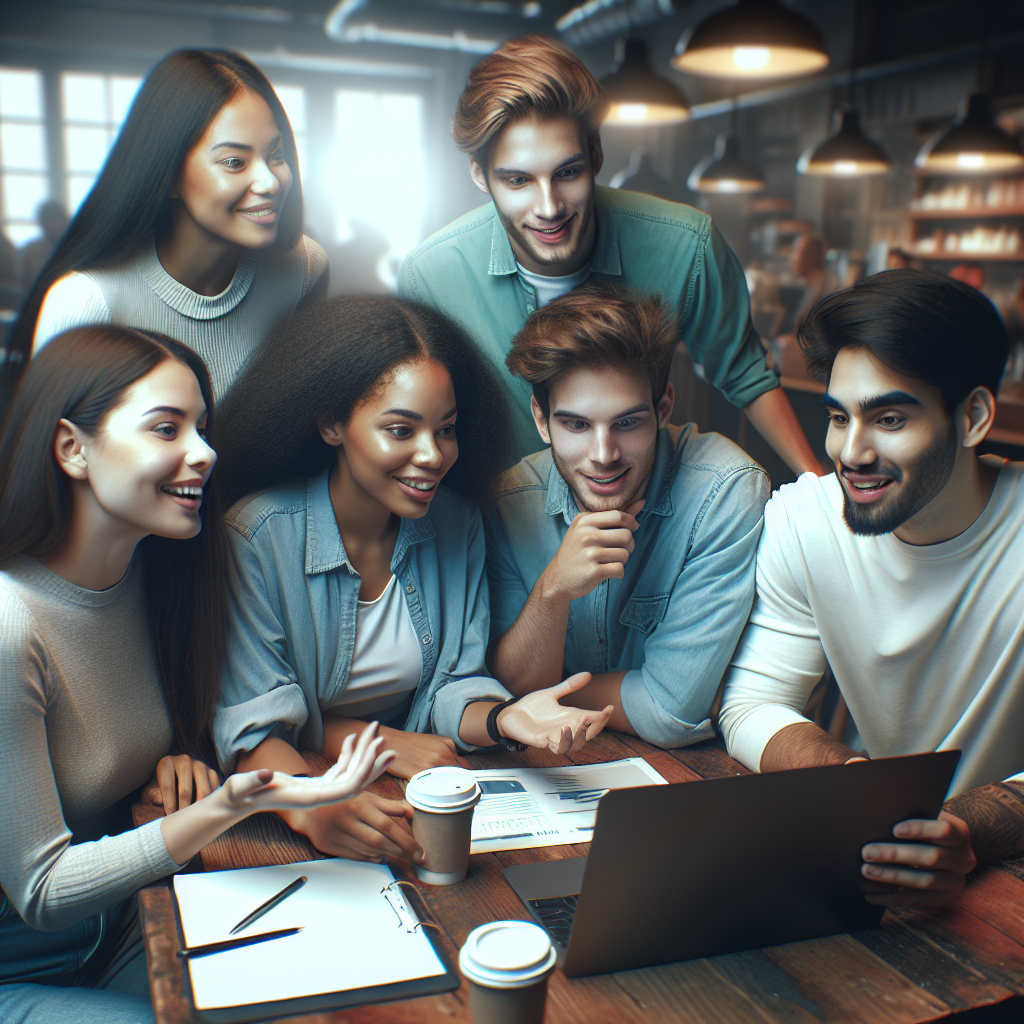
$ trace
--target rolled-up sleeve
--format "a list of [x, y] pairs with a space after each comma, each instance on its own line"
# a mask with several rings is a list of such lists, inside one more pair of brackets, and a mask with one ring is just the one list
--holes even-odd
[[663, 747], [685, 746], [713, 736], [709, 713], [724, 673], [747, 618], [753, 600], [756, 552], [762, 526], [762, 511], [769, 492], [763, 471], [750, 467], [731, 474], [708, 502], [696, 527], [689, 554], [669, 596], [666, 612], [645, 643], [643, 666], [625, 673], [620, 690], [623, 710], [641, 738]]
[[801, 713], [813, 688], [825, 671], [826, 661], [814, 618], [801, 583], [800, 560], [790, 534], [794, 528], [780, 502], [775, 498], [765, 509], [765, 525], [757, 556], [756, 599], [749, 620], [727, 671], [719, 722], [729, 753], [752, 770], [758, 771], [764, 749], [775, 734], [787, 726], [808, 721]]
[[443, 628], [444, 638], [430, 698], [429, 718], [432, 731], [456, 740], [464, 749], [467, 745], [459, 738], [459, 729], [466, 706], [477, 699], [504, 701], [512, 696], [500, 683], [486, 674], [485, 657], [489, 634], [489, 607], [485, 560], [485, 544], [483, 527], [479, 511], [475, 510], [470, 513], [463, 536], [466, 550], [465, 577], [458, 585], [450, 576], [446, 579]]
[[221, 770], [230, 771], [239, 753], [253, 749], [273, 732], [297, 746], [299, 733], [309, 717], [309, 709], [295, 672], [286, 657], [287, 645], [284, 628], [273, 608], [259, 556], [253, 545], [235, 530], [229, 527], [228, 533], [233, 551], [235, 567], [230, 594], [228, 632], [218, 708], [214, 724], [214, 733]]
[[763, 347], [750, 319], [749, 297], [743, 270], [737, 258], [716, 228], [712, 225], [691, 295], [684, 305], [680, 332], [694, 361], [702, 366], [706, 379], [723, 393], [734, 406], [743, 408], [762, 394], [779, 386], [778, 378], [767, 366]]

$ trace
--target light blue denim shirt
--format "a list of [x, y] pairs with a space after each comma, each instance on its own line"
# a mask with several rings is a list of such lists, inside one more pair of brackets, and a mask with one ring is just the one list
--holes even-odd
[[[564, 673], [626, 671], [621, 686], [622, 708], [640, 737], [662, 747], [682, 746], [708, 738], [713, 732], [708, 716], [719, 685], [753, 604], [756, 555], [769, 488], [766, 473], [733, 443], [717, 434], [700, 434], [693, 424], [659, 430], [654, 466], [623, 579], [606, 579], [588, 594], [571, 602], [564, 657]], [[502, 635], [517, 619], [537, 579], [552, 559], [579, 510], [548, 449], [528, 457], [503, 476], [495, 509], [487, 518], [487, 528], [492, 638]]]
[[[301, 749], [323, 749], [323, 711], [344, 702], [355, 647], [359, 577], [346, 555], [328, 492], [328, 471], [306, 481], [253, 495], [234, 505], [225, 518], [237, 565], [233, 582], [226, 656], [214, 729], [220, 765], [226, 771], [240, 751], [252, 749], [273, 733]], [[456, 740], [464, 708], [474, 698], [507, 700], [510, 694], [485, 672], [484, 660], [488, 633], [488, 597], [485, 574], [484, 533], [479, 511], [448, 489], [440, 487], [424, 518], [402, 520], [390, 567], [407, 600], [411, 621], [421, 644], [422, 672], [404, 728], [409, 731], [434, 732]]]

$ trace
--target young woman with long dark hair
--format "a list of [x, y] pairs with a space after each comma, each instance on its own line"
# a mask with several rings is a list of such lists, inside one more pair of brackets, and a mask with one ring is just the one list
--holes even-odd
[[[0, 1017], [6, 1024], [152, 1021], [144, 959], [131, 896], [137, 888], [175, 871], [225, 829], [254, 811], [315, 806], [350, 797], [389, 761], [369, 728], [353, 753], [353, 736], [324, 784], [260, 771], [234, 777], [222, 785], [199, 757], [208, 758], [210, 726], [223, 645], [225, 546], [211, 473], [216, 457], [204, 437], [213, 406], [209, 378], [199, 356], [170, 338], [112, 325], [70, 330], [47, 345], [23, 378], [0, 436], [0, 816]], [[133, 794], [155, 775], [166, 813], [160, 820], [133, 830], [128, 815]]]
[[[302, 772], [301, 749], [321, 750], [328, 759], [370, 715], [380, 720], [387, 745], [398, 753], [390, 771], [405, 778], [431, 766], [460, 763], [456, 747], [471, 748], [507, 740], [562, 752], [580, 747], [602, 729], [612, 709], [592, 713], [557, 703], [590, 680], [586, 672], [504, 707], [511, 695], [487, 673], [488, 599], [480, 505], [497, 473], [508, 464], [509, 420], [503, 392], [473, 344], [457, 325], [426, 306], [383, 296], [326, 300], [299, 313], [257, 354], [235, 386], [224, 409], [221, 438], [227, 491], [239, 500], [226, 516], [237, 565], [215, 733], [221, 766]], [[406, 821], [410, 805], [365, 793], [339, 808], [285, 813], [284, 819], [326, 853], [364, 859], [391, 855], [414, 859], [420, 854]]]
[[319, 245], [302, 235], [303, 206], [292, 131], [281, 103], [263, 73], [241, 55], [225, 51], [181, 50], [167, 56], [144, 81], [100, 175], [29, 294], [10, 339], [9, 376], [16, 379], [30, 356], [53, 336], [70, 327], [112, 322], [168, 334], [198, 352], [209, 366], [217, 399], [225, 393], [245, 360], [271, 330], [304, 302], [324, 293], [328, 279], [326, 257]]

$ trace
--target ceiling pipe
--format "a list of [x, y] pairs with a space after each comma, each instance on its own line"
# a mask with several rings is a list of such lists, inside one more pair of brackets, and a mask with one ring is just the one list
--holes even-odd
[[588, 45], [611, 36], [627, 34], [630, 30], [650, 24], [674, 13], [673, 0], [587, 0], [572, 8], [555, 22], [555, 28], [560, 34], [563, 41], [570, 46]]

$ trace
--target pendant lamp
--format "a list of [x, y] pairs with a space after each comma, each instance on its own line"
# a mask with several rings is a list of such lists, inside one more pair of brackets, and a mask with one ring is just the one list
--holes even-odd
[[876, 143], [864, 135], [861, 128], [859, 113], [855, 110], [836, 111], [833, 121], [833, 133], [818, 145], [810, 148], [801, 155], [797, 163], [798, 173], [850, 177], [881, 174], [888, 170], [891, 164], [884, 150]]
[[650, 126], [678, 124], [690, 118], [690, 107], [685, 95], [670, 81], [656, 74], [650, 64], [646, 43], [638, 38], [618, 41], [616, 66], [602, 81], [612, 103], [603, 124]]
[[809, 20], [775, 0], [739, 0], [735, 4], [711, 16], [681, 37], [671, 62], [677, 69], [705, 76], [736, 78], [777, 78], [811, 73], [827, 66], [829, 59], [821, 34]]
[[1017, 170], [1024, 167], [1024, 156], [1015, 140], [995, 124], [989, 96], [983, 93], [975, 93], [968, 98], [959, 116], [950, 127], [931, 138], [920, 150], [915, 160], [916, 167], [942, 172], [965, 173], [985, 173]]
[[738, 138], [734, 134], [717, 136], [714, 155], [696, 165], [687, 180], [688, 187], [692, 190], [705, 193], [746, 193], [759, 191], [764, 188], [765, 182], [760, 172], [752, 164], [740, 158]]

